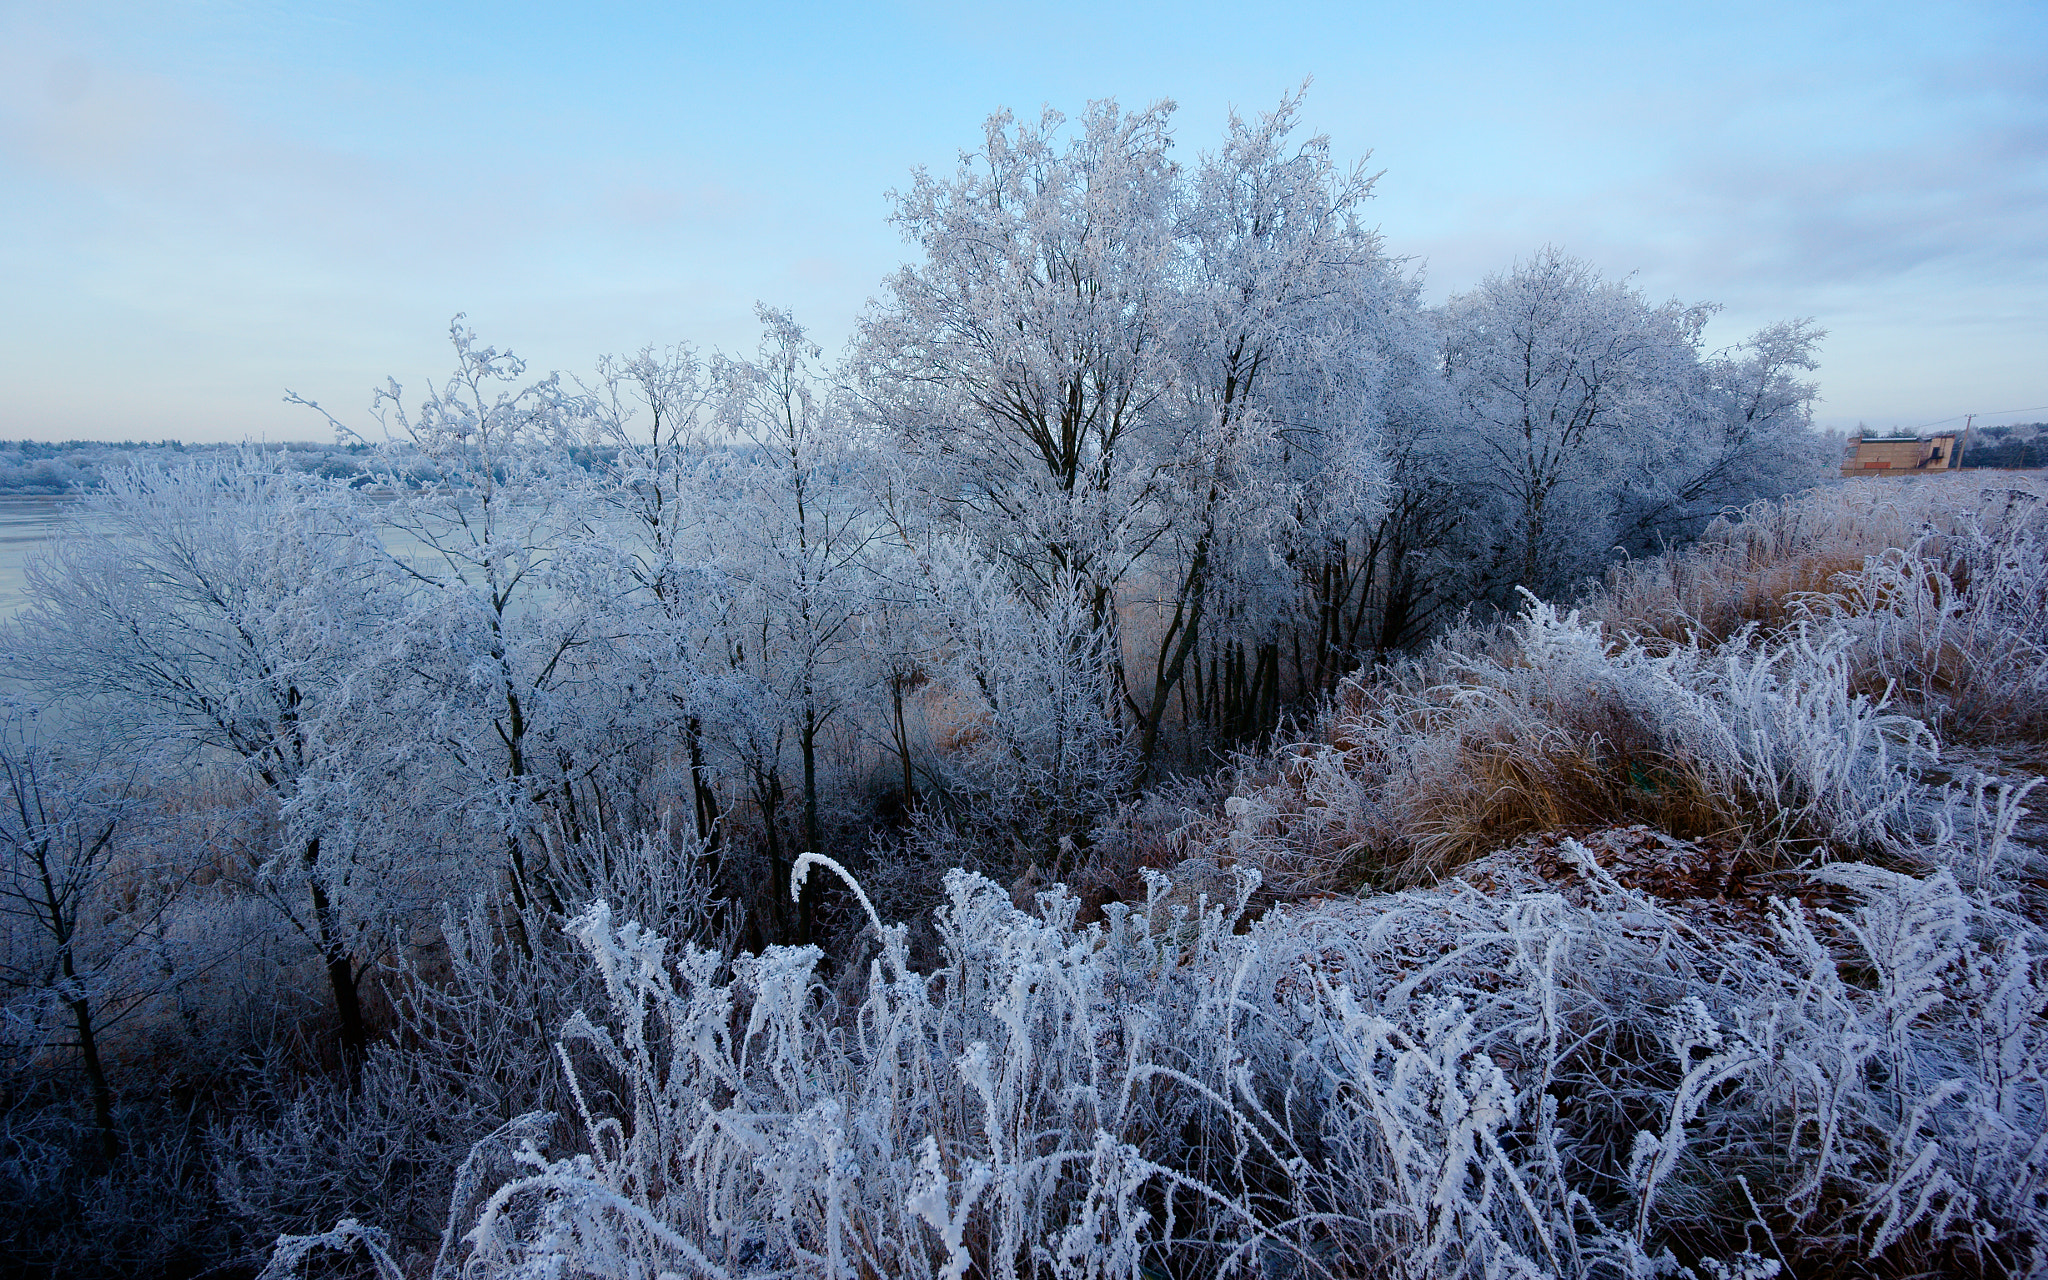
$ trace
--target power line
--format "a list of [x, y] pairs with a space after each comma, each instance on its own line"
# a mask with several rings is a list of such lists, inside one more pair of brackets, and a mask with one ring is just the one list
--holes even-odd
[[1916, 431], [1973, 417], [1993, 417], [2011, 414], [2026, 413], [2048, 410], [2048, 404], [2001, 411], [1980, 412], [1954, 415], [1950, 418], [1922, 424], [1912, 429]]

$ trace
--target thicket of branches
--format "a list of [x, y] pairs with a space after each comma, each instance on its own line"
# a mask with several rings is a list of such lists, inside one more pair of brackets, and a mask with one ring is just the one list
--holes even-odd
[[[27, 1214], [6, 1226], [13, 1258], [78, 1273], [352, 1265], [415, 1274], [1083, 1274], [1628, 1273], [1963, 1259], [1989, 1269], [2030, 1265], [2038, 1136], [2032, 913], [2011, 835], [2023, 791], [1932, 772], [1958, 739], [1997, 749], [2040, 733], [2044, 555], [2034, 493], [1914, 486], [1881, 512], [1784, 498], [1822, 476], [1834, 450], [1809, 428], [1816, 329], [1791, 321], [1720, 353], [1701, 344], [1708, 308], [1655, 303], [1550, 249], [1436, 308], [1363, 220], [1373, 181], [1298, 134], [1294, 98], [1186, 164], [1171, 154], [1170, 107], [990, 121], [983, 148], [896, 196], [896, 221], [916, 250], [831, 365], [794, 317], [765, 306], [751, 357], [654, 347], [545, 379], [454, 323], [455, 371], [418, 394], [387, 384], [366, 423], [336, 414], [350, 475], [233, 450], [106, 470], [80, 528], [35, 560], [6, 652], [7, 912], [0, 1172]], [[1597, 831], [1635, 824], [1787, 896], [1727, 946], [1695, 912], [1599, 869]], [[1512, 858], [1495, 849], [1562, 830], [1588, 841]], [[1555, 602], [1625, 556], [1606, 588], [1574, 613]]]
[[[1871, 640], [1925, 631], [1933, 601], [1964, 663], [2041, 650], [2048, 492], [1953, 481], [1750, 508], [1694, 553], [1628, 568], [1570, 613], [1535, 599], [1505, 625], [1457, 632], [1395, 671], [1349, 682], [1311, 738], [1245, 764], [1222, 804], [1126, 817], [1126, 838], [1163, 847], [1171, 868], [1139, 872], [1142, 891], [1097, 908], [1056, 887], [1027, 900], [969, 871], [949, 872], [924, 958], [907, 928], [871, 914], [865, 964], [830, 974], [810, 947], [739, 956], [662, 936], [598, 901], [564, 929], [601, 991], [562, 1024], [555, 1114], [522, 1114], [478, 1147], [439, 1239], [411, 1247], [356, 1221], [285, 1242], [274, 1275], [342, 1249], [390, 1273], [522, 1275], [1642, 1275], [2037, 1274], [2048, 1261], [2048, 1032], [2038, 851], [2017, 836], [2036, 777], [1965, 770], [1930, 727], [1974, 691], [1912, 689], [1926, 651]], [[1922, 533], [1802, 590], [1779, 587], [1815, 557], [1848, 558], [1890, 518]], [[1902, 574], [1977, 588], [1896, 592]]]

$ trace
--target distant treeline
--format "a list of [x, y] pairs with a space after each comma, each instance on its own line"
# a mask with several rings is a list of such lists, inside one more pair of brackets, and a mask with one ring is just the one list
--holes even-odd
[[1977, 428], [1972, 431], [1965, 445], [1961, 465], [1965, 468], [1988, 468], [2011, 469], [2048, 467], [2048, 423], [2025, 423]]
[[[299, 441], [252, 444], [77, 440], [57, 442], [0, 440], [0, 494], [57, 494], [87, 492], [101, 488], [105, 471], [137, 463], [244, 448], [286, 455], [296, 471], [368, 485], [374, 471], [381, 482], [394, 460], [391, 455], [372, 460], [378, 446], [363, 442], [340, 444]], [[1971, 432], [1962, 457], [1963, 468], [2018, 469], [2048, 468], [2048, 421], [1976, 428]], [[433, 462], [404, 442], [392, 447], [408, 457], [396, 470], [415, 484], [441, 478]], [[608, 462], [614, 450], [587, 445], [570, 451], [584, 467]]]
[[[174, 440], [109, 442], [77, 440], [57, 442], [0, 440], [0, 494], [63, 494], [100, 490], [107, 472], [140, 463], [168, 463], [177, 459], [246, 448], [287, 457], [292, 467], [301, 472], [364, 485], [382, 481], [394, 473], [415, 484], [440, 479], [440, 470], [408, 443], [392, 446], [393, 452], [381, 453], [377, 446], [364, 442], [344, 444], [306, 442], [224, 443], [186, 443]], [[609, 459], [614, 450], [583, 447], [570, 449], [573, 460], [586, 468]]]
[[[84, 441], [48, 442], [23, 440], [0, 443], [0, 492], [54, 494], [99, 490], [106, 472], [142, 462], [170, 463], [177, 458], [243, 448], [233, 444], [188, 444], [178, 441]], [[297, 469], [339, 478], [360, 474], [369, 446], [290, 442], [247, 446], [264, 452], [288, 454]]]

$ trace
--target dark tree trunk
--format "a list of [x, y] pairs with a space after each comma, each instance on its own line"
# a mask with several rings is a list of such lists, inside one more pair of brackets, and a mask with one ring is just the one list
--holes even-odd
[[909, 813], [913, 806], [914, 785], [913, 768], [905, 715], [905, 696], [907, 676], [895, 675], [888, 681], [892, 699], [893, 732], [901, 769], [901, 793], [905, 814]]
[[317, 863], [320, 843], [317, 835], [307, 842], [304, 858], [309, 875], [317, 939], [333, 993], [340, 1026], [340, 1049], [352, 1089], [359, 1083], [361, 1069], [367, 1057], [368, 1039], [361, 1006], [357, 969], [340, 936], [339, 922], [328, 894], [318, 878]]
[[[111, 1091], [100, 1055], [89, 1003], [84, 997], [67, 1001], [73, 1015], [83, 1063], [93, 1104], [96, 1126], [99, 1130], [103, 1154], [109, 1161], [118, 1158], [122, 1147], [114, 1122]], [[68, 977], [75, 977], [67, 952], [65, 966]]]
[[791, 941], [791, 925], [785, 899], [789, 891], [791, 861], [783, 847], [778, 819], [784, 788], [778, 771], [772, 769], [765, 772], [756, 772], [754, 780], [756, 799], [761, 811], [765, 847], [770, 869], [769, 900], [770, 916], [774, 924], [778, 943]]
[[719, 808], [716, 794], [710, 784], [705, 759], [700, 718], [691, 715], [686, 721], [686, 736], [692, 782], [696, 827], [699, 840], [708, 851], [716, 851], [720, 845]]

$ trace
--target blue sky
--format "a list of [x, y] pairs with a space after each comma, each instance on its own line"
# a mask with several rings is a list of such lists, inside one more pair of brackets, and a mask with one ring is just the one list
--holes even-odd
[[1391, 251], [1418, 259], [1436, 299], [1553, 242], [1661, 297], [1725, 304], [1709, 338], [1723, 343], [1779, 317], [1814, 316], [1830, 331], [1820, 372], [1823, 423], [1917, 426], [1971, 411], [2048, 419], [2048, 4], [2026, 3], [1402, 4], [1176, 5], [766, 4], [101, 3], [0, 4], [0, 438], [318, 438], [321, 425], [280, 401], [288, 386], [355, 420], [386, 373], [414, 387], [445, 370], [448, 317], [465, 310], [482, 337], [546, 369], [587, 370], [599, 353], [675, 341], [750, 350], [755, 299], [793, 308], [832, 347], [906, 250], [887, 223], [887, 193], [919, 165], [948, 169], [991, 110], [1175, 99], [1179, 148], [1190, 158], [1219, 138], [1228, 110], [1262, 111], [1310, 75], [1306, 123], [1383, 174], [1374, 211]]

